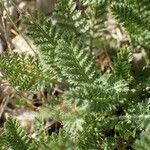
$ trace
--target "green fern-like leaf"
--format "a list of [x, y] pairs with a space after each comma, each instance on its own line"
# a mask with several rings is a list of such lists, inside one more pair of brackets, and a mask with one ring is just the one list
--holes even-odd
[[9, 145], [7, 141], [6, 140], [6, 135], [7, 134], [3, 133], [1, 134], [0, 135], [0, 146], [1, 150], [8, 150], [9, 149]]
[[114, 63], [114, 69], [115, 73], [117, 76], [122, 78], [126, 80], [131, 80], [132, 76], [131, 78], [131, 73], [130, 68], [131, 70], [131, 64], [130, 64], [132, 60], [132, 55], [128, 48], [123, 48], [117, 53], [117, 57]]
[[57, 1], [55, 10], [53, 14], [54, 19], [56, 19], [56, 24], [62, 29], [64, 30], [62, 31], [68, 31], [76, 33], [77, 36], [81, 36], [86, 33], [89, 27], [86, 20], [85, 15], [82, 14], [82, 11], [77, 9], [77, 2], [76, 2], [73, 0], [65, 1], [67, 0], [60, 0], [62, 1]]
[[92, 0], [94, 1], [88, 0], [82, 0], [83, 4], [88, 6], [86, 10], [84, 11], [86, 18], [89, 18], [86, 20], [87, 24], [87, 29], [85, 36], [89, 41], [88, 45], [89, 45], [90, 50], [92, 51], [94, 47], [97, 48], [98, 48], [97, 44], [96, 43], [102, 39], [103, 37], [104, 39], [104, 35], [103, 33], [106, 29], [105, 25], [105, 21], [107, 20], [108, 9], [111, 3], [111, 0]]
[[128, 0], [127, 1], [120, 3], [116, 4], [116, 2], [112, 7], [112, 11], [116, 19], [119, 20], [120, 23], [122, 23], [126, 30], [129, 34], [130, 38], [134, 45], [136, 43], [147, 49], [149, 49], [150, 42], [149, 44], [150, 38], [150, 30], [149, 25], [150, 11], [149, 11], [145, 8], [148, 8], [149, 4], [147, 0], [143, 1], [132, 1], [132, 3]]
[[[68, 1], [62, 0], [58, 2], [57, 2], [56, 6], [56, 10], [55, 10], [53, 15], [56, 20], [56, 24], [60, 27], [65, 31], [69, 31], [68, 30], [75, 33], [77, 37], [82, 37], [83, 42], [84, 42], [89, 46], [91, 51], [96, 45], [95, 46], [96, 41], [102, 38], [102, 34], [105, 29], [105, 27], [104, 23], [107, 19], [107, 17], [108, 7], [111, 2], [111, 0], [103, 0], [89, 1], [83, 0], [80, 2], [76, 2], [73, 0]], [[78, 9], [78, 5], [80, 5], [79, 7], [83, 7]]]
[[57, 39], [59, 36], [59, 31], [58, 33], [55, 25], [53, 25], [52, 21], [49, 20], [49, 21], [42, 15], [44, 14], [37, 13], [37, 12], [33, 14], [30, 12], [28, 16], [24, 19], [26, 21], [24, 21], [27, 26], [27, 34], [33, 41], [35, 45], [39, 48], [37, 52], [39, 54], [40, 60], [41, 61], [44, 68], [47, 73], [53, 77], [57, 75], [55, 74], [58, 73], [58, 69], [55, 64], [56, 54], [55, 50], [57, 45]]
[[140, 139], [136, 141], [135, 146], [136, 150], [149, 150], [150, 144], [150, 127], [149, 125], [143, 133], [141, 133], [140, 138]]
[[42, 69], [38, 61], [31, 56], [25, 56], [25, 54], [11, 53], [13, 54], [4, 54], [0, 56], [0, 68], [2, 72], [3, 77], [2, 78], [6, 80], [14, 87], [20, 90], [28, 90], [32, 89], [33, 86], [40, 82], [42, 78], [45, 79], [42, 76]]
[[121, 22], [124, 22], [124, 24], [135, 24], [141, 26], [139, 25], [143, 26], [142, 25], [141, 19], [136, 11], [129, 5], [123, 4], [125, 3], [119, 3], [121, 4], [116, 4], [112, 6], [112, 10], [117, 19]]
[[59, 134], [55, 134], [55, 132], [52, 136], [51, 138], [50, 136], [50, 141], [49, 145], [50, 149], [61, 150], [68, 150], [75, 149], [75, 147], [76, 147], [74, 143], [69, 140], [69, 138], [66, 133], [62, 130], [60, 130]]
[[62, 72], [63, 75], [67, 78], [68, 82], [74, 85], [80, 85], [84, 83], [92, 83], [95, 79], [97, 75], [97, 70], [92, 57], [88, 52], [82, 43], [77, 40], [73, 35], [66, 34], [58, 41], [57, 52], [57, 63]]
[[72, 90], [65, 94], [66, 101], [69, 105], [69, 103], [75, 107], [79, 106], [81, 107], [82, 105], [86, 107], [92, 111], [99, 112], [103, 112], [105, 109], [105, 113], [108, 109], [108, 111], [119, 101], [118, 96], [119, 94], [120, 96], [122, 95], [128, 91], [128, 88], [126, 83], [122, 81], [116, 81], [116, 83], [115, 83], [110, 80], [116, 80], [116, 79], [111, 77], [107, 78], [103, 78], [97, 81], [96, 80], [96, 85], [88, 84], [86, 84], [78, 88]]
[[9, 148], [11, 148], [13, 150], [28, 150], [28, 149], [30, 146], [30, 140], [27, 136], [25, 132], [20, 126], [19, 124], [15, 119], [9, 118], [5, 124], [6, 131], [5, 132], [5, 139], [6, 143], [8, 143]]

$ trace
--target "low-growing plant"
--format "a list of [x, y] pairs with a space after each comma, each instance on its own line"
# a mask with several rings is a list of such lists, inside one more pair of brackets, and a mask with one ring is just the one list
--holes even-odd
[[[30, 12], [24, 18], [24, 22], [27, 26], [26, 36], [32, 39], [37, 48], [38, 57], [15, 53], [9, 54], [2, 54], [0, 57], [0, 67], [3, 79], [8, 81], [10, 85], [18, 91], [25, 92], [33, 92], [44, 89], [49, 90], [56, 85], [62, 86], [64, 91], [61, 95], [54, 97], [43, 105], [35, 122], [35, 128], [36, 138], [32, 138], [28, 135], [25, 132], [15, 119], [9, 118], [5, 124], [5, 131], [1, 136], [0, 144], [2, 149], [9, 149], [18, 150], [22, 149], [29, 150], [73, 150], [101, 150], [144, 149], [148, 150], [150, 145], [149, 125], [150, 115], [149, 83], [150, 79], [147, 73], [150, 73], [145, 69], [141, 70], [143, 77], [133, 73], [132, 68], [133, 54], [132, 47], [138, 47], [147, 51], [149, 50], [150, 32], [150, 5], [149, 0], [116, 0], [81, 0], [81, 4], [80, 8], [75, 0], [59, 0], [56, 4], [55, 9], [50, 18], [46, 18], [40, 12]], [[102, 40], [109, 42], [105, 36], [106, 27], [104, 23], [111, 16], [117, 19], [129, 36], [129, 44], [121, 46], [117, 49], [117, 54], [111, 62], [111, 69], [110, 73], [102, 73], [96, 63], [95, 50], [100, 50], [99, 46]], [[55, 121], [56, 124], [54, 132], [51, 131], [52, 125], [47, 129], [44, 125], [45, 120]]]

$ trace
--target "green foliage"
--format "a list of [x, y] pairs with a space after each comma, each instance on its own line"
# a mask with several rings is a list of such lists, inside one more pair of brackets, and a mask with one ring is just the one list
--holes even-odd
[[136, 141], [136, 146], [134, 147], [138, 150], [148, 150], [149, 149], [150, 137], [150, 127], [148, 126], [145, 131], [142, 132], [140, 136], [140, 139]]
[[117, 76], [121, 78], [126, 80], [130, 80], [131, 78], [131, 74], [130, 70], [131, 72], [131, 67], [132, 55], [128, 48], [121, 48], [117, 54], [117, 58], [115, 60], [114, 67], [114, 71]]
[[68, 1], [63, 0], [58, 2], [57, 1], [56, 6], [53, 17], [54, 17], [55, 20], [56, 18], [56, 24], [64, 30], [62, 31], [66, 31], [68, 30], [76, 32], [78, 35], [81, 32], [86, 32], [86, 26], [85, 28], [86, 21], [84, 17], [82, 16], [81, 11], [77, 11], [76, 8], [76, 2], [72, 0]]
[[121, 2], [120, 2], [116, 4], [116, 2], [112, 7], [112, 12], [117, 19], [122, 23], [126, 30], [128, 32], [132, 42], [135, 43], [136, 43], [147, 49], [149, 49], [150, 47], [149, 48], [150, 42], [149, 44], [150, 38], [150, 29], [149, 24], [150, 16], [150, 12], [148, 8], [150, 7], [150, 4], [148, 0], [141, 1], [139, 0], [134, 0], [131, 2], [130, 0], [126, 0]]
[[7, 145], [8, 150], [9, 148], [13, 150], [18, 150], [22, 149], [23, 150], [27, 150], [29, 148], [30, 144], [30, 140], [27, 136], [23, 128], [21, 128], [18, 122], [14, 119], [9, 118], [5, 124], [5, 127], [6, 131], [0, 136], [3, 136], [3, 141], [0, 141], [6, 143], [3, 145]]
[[38, 60], [35, 59], [31, 56], [27, 56], [24, 54], [13, 53], [11, 54], [4, 54], [0, 56], [0, 66], [2, 74], [2, 79], [7, 80], [11, 85], [12, 86], [17, 88], [15, 89], [24, 90], [30, 90], [33, 86], [39, 82], [40, 82], [40, 78], [42, 78], [42, 69], [40, 65]]
[[[18, 90], [29, 90], [37, 85], [41, 87], [44, 85], [54, 84], [63, 85], [64, 93], [58, 97], [54, 96], [52, 100], [43, 105], [39, 113], [39, 116], [35, 122], [35, 131], [38, 136], [34, 139], [28, 140], [27, 136], [23, 137], [24, 133], [16, 121], [9, 119], [5, 124], [6, 131], [1, 136], [1, 144], [4, 150], [10, 148], [19, 149], [22, 144], [24, 149], [33, 150], [53, 149], [60, 150], [65, 149], [94, 150], [105, 149], [109, 150], [116, 149], [133, 149], [135, 141], [139, 136], [142, 130], [149, 131], [144, 124], [149, 122], [149, 82], [148, 77], [144, 76], [141, 82], [136, 79], [132, 74], [132, 48], [127, 46], [118, 48], [117, 55], [112, 62], [112, 69], [110, 73], [101, 74], [97, 66], [94, 55], [94, 49], [101, 49], [94, 43], [104, 37], [103, 31], [105, 30], [105, 22], [112, 11], [113, 16], [124, 26], [130, 37], [133, 45], [141, 46], [147, 50], [149, 47], [149, 4], [147, 0], [126, 0], [122, 1], [102, 0], [82, 0], [82, 10], [74, 0], [67, 1], [61, 0], [56, 3], [56, 7], [51, 17], [48, 19], [38, 12], [34, 14], [30, 12], [25, 18], [25, 22], [27, 26], [27, 34], [38, 47], [37, 51], [38, 57], [36, 58], [15, 53], [11, 54], [3, 54], [0, 58], [0, 66], [4, 79], [8, 81], [11, 85], [18, 88]], [[55, 121], [59, 121], [62, 126], [58, 133], [53, 133], [49, 134], [44, 124], [45, 120]], [[148, 147], [148, 137], [146, 132], [141, 135], [141, 139], [137, 147]], [[14, 146], [14, 141], [22, 143]], [[49, 86], [43, 86], [48, 90]]]
[[[88, 50], [92, 51], [92, 48], [98, 46], [94, 43], [102, 38], [102, 33], [105, 29], [105, 27], [104, 23], [107, 19], [107, 17], [108, 7], [111, 2], [111, 0], [103, 0], [89, 1], [83, 0], [80, 2], [76, 2], [73, 0], [68, 1], [62, 0], [63, 1], [59, 1], [56, 5], [56, 8], [53, 15], [57, 25], [64, 31], [66, 31], [70, 30], [70, 31], [75, 33], [77, 37], [82, 36], [82, 39], [90, 49]], [[77, 6], [81, 4], [81, 8]]]
[[[58, 40], [57, 53], [57, 62], [60, 69], [63, 75], [67, 78], [69, 83], [75, 85], [80, 85], [84, 83], [92, 83], [96, 78], [96, 67], [93, 60], [92, 56], [89, 55], [88, 52], [82, 43], [78, 41], [77, 40], [74, 35], [64, 35], [63, 34], [62, 39]], [[62, 52], [63, 50], [63, 54]]]
[[51, 21], [47, 21], [45, 17], [41, 14], [40, 13], [34, 14], [33, 15], [30, 11], [30, 15], [28, 15], [25, 19], [25, 23], [27, 24], [28, 30], [27, 34], [33, 41], [37, 46], [39, 46], [39, 52], [40, 61], [42, 62], [44, 69], [47, 73], [48, 74], [52, 76], [56, 75], [56, 68], [57, 70], [55, 63], [55, 50], [57, 43], [57, 37], [60, 35], [56, 34], [56, 26], [53, 26]]

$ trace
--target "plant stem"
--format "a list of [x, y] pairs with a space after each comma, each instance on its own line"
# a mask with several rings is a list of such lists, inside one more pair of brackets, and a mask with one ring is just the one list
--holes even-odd
[[16, 25], [12, 19], [9, 12], [5, 6], [3, 0], [0, 0], [0, 3], [3, 8], [6, 12], [6, 14], [9, 20], [12, 24], [15, 29], [18, 33], [20, 36], [21, 34], [21, 36], [29, 46], [33, 52], [34, 52], [36, 57], [38, 57], [38, 55], [34, 49], [33, 49], [31, 45], [25, 37], [18, 29]]

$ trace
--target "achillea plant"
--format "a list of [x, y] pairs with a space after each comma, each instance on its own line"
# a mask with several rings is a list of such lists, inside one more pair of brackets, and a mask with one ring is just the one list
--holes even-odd
[[[22, 91], [35, 91], [39, 89], [45, 89], [56, 84], [64, 86], [65, 91], [61, 96], [52, 98], [53, 100], [43, 105], [35, 124], [35, 131], [38, 136], [34, 139], [30, 138], [14, 119], [9, 119], [5, 124], [6, 131], [1, 135], [0, 146], [4, 149], [9, 149], [18, 150], [22, 149], [29, 150], [51, 150], [64, 150], [68, 149], [81, 150], [100, 150], [143, 149], [148, 149], [150, 145], [150, 135], [146, 134], [149, 130], [148, 126], [150, 119], [150, 113], [149, 109], [150, 105], [149, 92], [149, 76], [145, 76], [142, 81], [138, 81], [132, 73], [131, 60], [132, 62], [132, 50], [126, 46], [120, 48], [112, 64], [112, 69], [110, 73], [102, 74], [98, 69], [93, 51], [96, 46], [95, 41], [100, 40], [103, 36], [103, 32], [105, 28], [104, 22], [110, 14], [118, 20], [128, 33], [130, 39], [130, 45], [139, 46], [149, 51], [149, 37], [150, 30], [149, 26], [150, 10], [149, 12], [150, 5], [149, 0], [132, 0], [134, 1], [126, 0], [121, 1], [109, 0], [81, 0], [83, 9], [79, 9], [74, 0], [59, 0], [56, 4], [55, 10], [49, 20], [40, 13], [30, 13], [24, 19], [27, 26], [27, 36], [32, 39], [38, 50], [39, 58], [35, 58], [21, 54], [3, 54], [0, 58], [0, 67], [3, 74], [3, 79], [9, 81], [10, 85]], [[55, 132], [51, 132], [52, 125], [48, 130], [44, 128], [44, 120], [53, 120], [57, 122], [57, 127], [55, 127]]]

